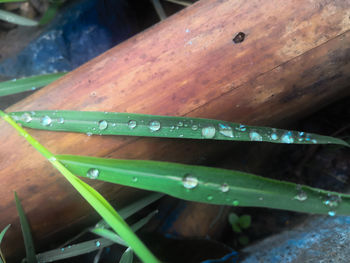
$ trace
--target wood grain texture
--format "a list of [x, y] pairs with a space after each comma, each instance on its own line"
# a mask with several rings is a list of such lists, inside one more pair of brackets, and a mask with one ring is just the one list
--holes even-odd
[[[80, 67], [61, 79], [11, 107], [7, 111], [26, 110], [95, 110], [214, 118], [250, 124], [267, 124], [276, 123], [303, 115], [349, 93], [347, 88], [350, 78], [350, 5], [348, 0], [280, 0], [276, 1], [250, 0], [203, 0], [128, 40]], [[5, 123], [0, 121], [2, 128], [0, 132], [1, 147], [0, 152], [0, 217], [1, 227], [17, 221], [12, 191], [17, 191], [33, 227], [34, 235], [40, 245], [48, 241], [53, 234], [67, 227], [74, 227], [80, 222], [86, 222], [93, 212], [54, 169]], [[206, 155], [232, 145], [220, 142], [204, 142], [146, 138], [85, 136], [80, 134], [59, 133], [30, 130], [30, 133], [53, 152], [59, 154], [74, 154], [120, 158], [135, 158], [174, 161], [190, 163], [201, 162]], [[130, 198], [136, 196], [140, 191], [97, 182], [92, 183], [107, 198], [123, 206]], [[6, 236], [4, 251], [12, 256], [21, 245], [18, 241], [19, 226], [14, 224]], [[243, 43], [236, 44], [231, 40], [240, 32], [246, 33]]]

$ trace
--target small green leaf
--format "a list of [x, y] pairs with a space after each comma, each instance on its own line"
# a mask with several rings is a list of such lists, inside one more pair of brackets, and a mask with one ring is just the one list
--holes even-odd
[[[337, 144], [350, 147], [347, 143], [341, 139], [315, 134], [264, 127], [249, 126], [240, 124], [217, 120], [186, 117], [174, 117], [126, 113], [98, 112], [63, 111], [33, 111], [29, 112], [14, 112], [10, 114], [14, 119], [26, 127], [54, 131], [63, 131], [84, 133], [90, 135], [94, 134], [103, 135], [119, 135], [136, 136], [157, 137], [199, 139], [229, 140], [234, 141], [261, 141], [275, 143], [298, 144]], [[50, 120], [49, 124], [42, 120]], [[28, 116], [31, 118], [23, 118], [23, 116]]]
[[[179, 198], [187, 200], [212, 204], [237, 206], [266, 207], [307, 213], [326, 214], [334, 212], [339, 215], [350, 215], [350, 195], [327, 191], [324, 190], [266, 178], [247, 173], [237, 171], [215, 168], [164, 162], [132, 160], [121, 160], [67, 155], [57, 155], [56, 158], [61, 162], [73, 173], [80, 176], [91, 178], [91, 170], [96, 171], [94, 179], [110, 182], [142, 189], [160, 192]], [[334, 199], [334, 202], [328, 201]]]
[[38, 24], [38, 22], [34, 20], [24, 17], [18, 15], [7, 11], [1, 10], [0, 11], [0, 20], [2, 20], [11, 23], [24, 26], [37, 26]]
[[18, 79], [14, 79], [9, 81], [1, 82], [0, 83], [0, 96], [3, 96], [10, 95], [22, 92], [34, 90], [41, 87], [45, 86], [65, 75], [67, 73], [52, 73], [54, 74], [49, 74], [29, 77]]
[[29, 224], [24, 211], [21, 204], [19, 200], [16, 191], [15, 193], [15, 197], [16, 207], [19, 215], [24, 242], [26, 251], [26, 255], [27, 263], [36, 263], [37, 261], [32, 237]]
[[132, 263], [133, 261], [133, 252], [131, 248], [130, 247], [126, 249], [121, 258], [119, 262], [120, 263]]
[[251, 216], [249, 215], [243, 215], [239, 217], [239, 224], [241, 228], [246, 229], [250, 227], [251, 223]]
[[[5, 234], [11, 225], [10, 224], [7, 226], [1, 231], [0, 236], [0, 246], [2, 241], [2, 240]], [[3, 263], [5, 260], [2, 253], [1, 248], [0, 250], [0, 263]]]
[[50, 3], [48, 9], [47, 9], [42, 17], [39, 22], [39, 25], [45, 25], [52, 21], [52, 20], [55, 16], [58, 11], [59, 7], [63, 4], [63, 1], [50, 1]]
[[228, 217], [228, 220], [231, 225], [236, 224], [238, 223], [239, 219], [238, 215], [234, 213], [230, 213]]
[[232, 223], [232, 228], [235, 233], [241, 233], [242, 231], [240, 227], [237, 223], [233, 224]]

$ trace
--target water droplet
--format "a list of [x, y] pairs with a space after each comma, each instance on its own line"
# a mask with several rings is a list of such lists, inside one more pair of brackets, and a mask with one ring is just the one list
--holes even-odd
[[198, 125], [192, 125], [191, 129], [195, 131], [196, 130], [198, 130]]
[[152, 132], [154, 132], [160, 130], [161, 126], [160, 122], [155, 120], [151, 122], [150, 121], [149, 127]]
[[61, 248], [61, 251], [64, 251], [65, 249], [66, 248]]
[[137, 122], [134, 120], [130, 120], [128, 123], [128, 127], [131, 129], [133, 129], [137, 126]]
[[276, 133], [272, 133], [271, 136], [272, 141], [273, 140], [277, 140], [278, 139], [278, 135]]
[[64, 122], [64, 118], [60, 117], [58, 120], [58, 122], [59, 124], [63, 124]]
[[182, 181], [184, 187], [188, 189], [192, 189], [196, 187], [198, 184], [198, 180], [197, 178], [193, 176], [188, 174], [188, 175], [185, 176]]
[[33, 86], [31, 89], [32, 90], [36, 90], [36, 87]]
[[32, 121], [32, 118], [30, 114], [28, 113], [24, 113], [21, 117], [21, 118], [24, 122], [28, 123]]
[[41, 118], [41, 124], [45, 126], [49, 126], [52, 122], [51, 118], [49, 116], [45, 116]]
[[265, 199], [262, 197], [257, 198], [260, 200], [258, 201], [263, 201]]
[[95, 179], [98, 178], [99, 174], [99, 170], [95, 168], [90, 168], [87, 173], [87, 177], [91, 179]]
[[307, 193], [302, 190], [299, 190], [298, 194], [293, 198], [295, 199], [302, 202], [303, 201], [307, 200], [308, 196], [307, 197]]
[[233, 206], [238, 206], [239, 205], [239, 201], [237, 200], [235, 200], [232, 202]]
[[323, 204], [330, 208], [334, 208], [338, 207], [338, 206], [341, 202], [342, 200], [340, 196], [334, 195], [329, 194], [328, 196], [327, 194], [327, 199], [323, 201]]
[[206, 127], [202, 128], [202, 136], [205, 138], [209, 139], [214, 137], [216, 132], [216, 131], [215, 127], [211, 126]]
[[86, 134], [87, 136], [91, 136], [93, 134], [91, 132], [87, 132]]
[[237, 131], [241, 131], [242, 132], [246, 131], [246, 126], [241, 124], [239, 126], [235, 128]]
[[262, 141], [262, 136], [258, 133], [254, 131], [251, 131], [249, 134], [250, 139], [253, 141]]
[[282, 135], [281, 140], [282, 143], [286, 143], [289, 144], [294, 142], [294, 139], [292, 137], [292, 131], [291, 133], [290, 131]]
[[139, 181], [138, 180], [138, 178], [136, 177], [132, 177], [132, 181], [135, 182]]
[[182, 121], [179, 121], [177, 125], [178, 127], [182, 127], [184, 125]]
[[332, 217], [336, 215], [336, 212], [334, 211], [329, 211], [328, 214], [329, 216], [333, 216]]
[[219, 133], [220, 133], [225, 136], [228, 137], [232, 137], [230, 138], [234, 137], [232, 129], [229, 125], [225, 124], [219, 123]]
[[53, 162], [51, 161], [56, 161], [57, 159], [53, 156], [54, 157], [51, 157], [50, 156], [49, 161]]
[[317, 144], [317, 140], [315, 139], [310, 140], [313, 142], [311, 143]]
[[228, 192], [230, 188], [228, 184], [227, 183], [223, 183], [220, 187], [220, 190], [223, 192]]
[[98, 125], [99, 123], [99, 129], [101, 130], [105, 130], [108, 126], [108, 125], [107, 121], [103, 120], [99, 121]]
[[207, 195], [207, 200], [209, 201], [213, 200], [213, 196], [209, 195], [208, 197]]
[[100, 247], [101, 246], [101, 242], [100, 241], [96, 241], [95, 243], [96, 247]]

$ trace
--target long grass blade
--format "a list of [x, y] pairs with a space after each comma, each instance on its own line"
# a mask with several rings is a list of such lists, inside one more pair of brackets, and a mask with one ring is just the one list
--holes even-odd
[[46, 252], [37, 254], [37, 258], [39, 262], [50, 262], [69, 258], [85, 254], [90, 253], [105, 247], [108, 247], [114, 244], [114, 242], [109, 240], [105, 238], [99, 238], [97, 239], [91, 240], [68, 246], [63, 248], [51, 250]]
[[5, 96], [23, 92], [27, 91], [36, 90], [36, 89], [47, 85], [65, 75], [67, 73], [55, 73], [51, 74], [48, 74], [18, 79], [14, 79], [9, 81], [1, 82], [0, 83], [0, 96]]
[[130, 247], [126, 249], [121, 258], [119, 262], [120, 263], [132, 263], [133, 261], [133, 252], [131, 248]]
[[[119, 210], [119, 214], [124, 220], [142, 209], [152, 203], [158, 200], [165, 195], [163, 194], [157, 193], [153, 193], [149, 195], [140, 199], [129, 205]], [[108, 225], [103, 219], [96, 224], [96, 228], [104, 228], [108, 227]], [[132, 226], [131, 228], [135, 231], [136, 231]]]
[[[90, 230], [91, 232], [100, 236], [108, 239], [118, 244], [125, 246], [127, 246], [127, 244], [114, 232], [108, 229], [99, 227], [96, 227]], [[137, 231], [149, 222], [151, 219], [158, 211], [154, 211], [131, 226], [131, 229], [135, 232]]]
[[2, 20], [11, 23], [24, 26], [37, 26], [38, 24], [38, 22], [34, 20], [24, 17], [18, 15], [7, 11], [1, 10], [0, 11], [0, 20]]
[[47, 159], [48, 159], [55, 168], [61, 172], [61, 173], [72, 185], [80, 194], [101, 216], [112, 228], [128, 245], [132, 247], [135, 252], [144, 262], [155, 263], [160, 262], [148, 249], [130, 228], [127, 224], [106, 200], [95, 190], [87, 184], [75, 176], [60, 162], [56, 159], [54, 155], [30, 135], [11, 118], [11, 117], [0, 110], [0, 116], [12, 126], [36, 149]]
[[0, 3], [4, 3], [15, 2], [25, 2], [28, 0], [0, 0]]
[[34, 245], [30, 229], [29, 223], [26, 217], [25, 213], [19, 200], [16, 191], [15, 193], [15, 197], [16, 207], [19, 215], [22, 232], [25, 246], [26, 254], [26, 258], [28, 263], [36, 263], [37, 261], [36, 255], [35, 252]]
[[273, 180], [247, 173], [223, 169], [165, 162], [109, 159], [67, 155], [59, 155], [55, 157], [62, 162], [71, 172], [77, 175], [132, 187], [164, 193], [179, 198], [187, 200], [213, 204], [225, 205], [259, 207], [265, 207], [302, 212], [320, 214], [335, 214], [350, 215], [350, 195], [337, 193], [281, 181]]
[[[0, 236], [0, 246], [2, 241], [2, 240], [5, 234], [11, 225], [10, 224], [7, 226], [1, 231]], [[2, 263], [6, 260], [5, 259], [2, 253], [1, 248], [0, 251], [0, 263]]]
[[138, 136], [157, 137], [178, 138], [201, 139], [227, 140], [238, 141], [261, 141], [274, 143], [301, 144], [337, 144], [349, 147], [349, 144], [341, 139], [309, 133], [262, 127], [249, 126], [240, 124], [217, 120], [185, 117], [176, 117], [123, 113], [101, 112], [61, 111], [33, 111], [29, 112], [14, 112], [10, 114], [14, 119], [26, 127], [54, 131], [80, 132], [89, 135], [95, 134], [102, 135], [117, 135]]

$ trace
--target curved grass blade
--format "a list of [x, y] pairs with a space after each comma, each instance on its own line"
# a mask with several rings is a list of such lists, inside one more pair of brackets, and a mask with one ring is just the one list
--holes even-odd
[[[1, 231], [0, 236], [0, 246], [2, 241], [2, 240], [5, 234], [11, 225], [10, 224], [8, 225]], [[5, 261], [5, 259], [2, 253], [1, 248], [0, 251], [0, 263], [6, 262]]]
[[224, 205], [259, 207], [266, 207], [300, 212], [320, 214], [331, 214], [350, 215], [350, 195], [342, 194], [276, 180], [269, 179], [251, 174], [230, 170], [215, 168], [163, 162], [108, 159], [67, 155], [57, 155], [56, 158], [61, 162], [74, 174], [81, 176], [142, 189], [160, 192], [182, 199], [206, 203]]
[[23, 78], [16, 80], [18, 79], [9, 80], [11, 81], [0, 82], [0, 96], [5, 96], [27, 91], [36, 90], [36, 89], [47, 85], [65, 75], [67, 73], [55, 73], [51, 74], [48, 74]]
[[37, 26], [38, 24], [38, 22], [34, 20], [24, 17], [18, 15], [7, 11], [1, 10], [0, 11], [0, 20], [2, 20], [11, 23], [24, 26]]
[[0, 116], [12, 126], [37, 150], [47, 159], [51, 162], [51, 163], [72, 185], [80, 194], [101, 216], [111, 227], [116, 233], [118, 233], [127, 244], [132, 247], [136, 254], [145, 262], [154, 263], [158, 263], [159, 261], [148, 249], [130, 228], [127, 224], [106, 200], [95, 190], [87, 184], [75, 176], [61, 163], [57, 160], [53, 154], [31, 136], [11, 118], [11, 117], [0, 110]]
[[32, 237], [29, 224], [24, 211], [21, 204], [19, 200], [16, 192], [14, 193], [15, 197], [15, 201], [17, 210], [19, 215], [22, 232], [24, 240], [25, 247], [26, 253], [26, 259], [28, 263], [36, 263], [37, 261]]
[[217, 120], [185, 117], [176, 117], [123, 113], [101, 112], [65, 111], [32, 111], [30, 112], [14, 112], [10, 114], [13, 118], [24, 126], [37, 129], [56, 131], [81, 132], [90, 135], [94, 134], [103, 135], [118, 135], [137, 136], [156, 137], [179, 138], [202, 139], [226, 140], [241, 141], [262, 141], [275, 143], [314, 144], [337, 144], [350, 147], [348, 143], [340, 139], [322, 135], [264, 127], [248, 126], [240, 124]]
[[131, 248], [130, 247], [126, 249], [121, 258], [119, 262], [120, 263], [132, 263], [133, 261], [133, 252]]

